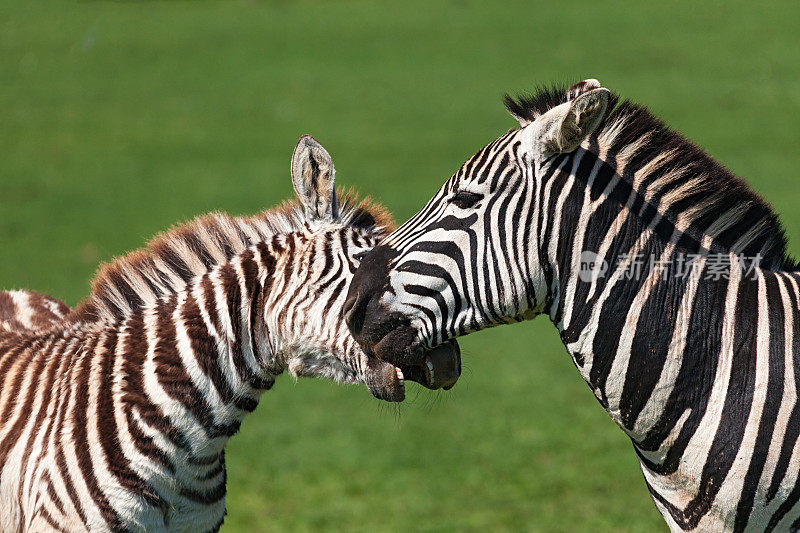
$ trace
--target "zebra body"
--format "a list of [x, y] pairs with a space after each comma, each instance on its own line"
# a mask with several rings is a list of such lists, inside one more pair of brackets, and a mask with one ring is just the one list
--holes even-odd
[[[256, 408], [260, 397], [286, 368], [293, 376], [319, 376], [347, 383], [366, 383], [375, 396], [398, 400], [403, 385], [395, 367], [369, 357], [357, 346], [341, 319], [341, 307], [359, 257], [385, 235], [390, 221], [378, 206], [346, 198], [340, 207], [334, 192], [332, 160], [325, 150], [310, 137], [300, 138], [291, 169], [300, 201], [247, 219], [213, 214], [173, 229], [151, 242], [148, 248], [106, 265], [95, 280], [90, 298], [74, 311], [51, 321], [48, 328], [0, 328], [0, 531], [204, 531], [220, 529], [225, 512], [225, 446], [245, 416]], [[15, 307], [18, 317], [31, 315], [30, 307]], [[11, 324], [13, 309], [0, 318]], [[0, 304], [10, 295], [0, 292]]]
[[[401, 363], [420, 350], [479, 329], [549, 314], [578, 370], [613, 420], [630, 436], [653, 500], [673, 531], [785, 531], [800, 528], [800, 403], [800, 278], [785, 252], [785, 240], [775, 214], [745, 184], [638, 105], [620, 101], [592, 79], [565, 90], [544, 90], [530, 100], [506, 102], [521, 126], [489, 144], [463, 165], [422, 210], [366, 256], [353, 281], [345, 308], [348, 323], [358, 342], [389, 362]], [[413, 343], [390, 350], [395, 323], [417, 331]], [[641, 256], [647, 259], [637, 276], [630, 271]]]

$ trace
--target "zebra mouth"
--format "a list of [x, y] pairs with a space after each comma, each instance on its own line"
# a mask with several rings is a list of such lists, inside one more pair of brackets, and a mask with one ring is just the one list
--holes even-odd
[[421, 364], [400, 364], [396, 366], [372, 356], [368, 359], [365, 382], [371, 393], [378, 399], [393, 402], [403, 401], [405, 397], [405, 381], [412, 381], [432, 390], [442, 389], [449, 390], [456, 384], [461, 372], [460, 350], [457, 341], [449, 341], [427, 352]]
[[460, 376], [461, 370], [460, 348], [457, 342], [453, 340], [436, 347], [426, 353], [422, 364], [409, 367], [406, 371], [410, 373], [410, 379], [432, 390], [440, 389], [449, 390], [454, 386]]

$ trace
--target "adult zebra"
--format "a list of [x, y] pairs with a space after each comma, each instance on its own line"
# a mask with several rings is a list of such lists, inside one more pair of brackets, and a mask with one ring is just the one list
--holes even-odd
[[800, 279], [785, 251], [785, 239], [774, 212], [740, 180], [637, 104], [620, 100], [592, 79], [565, 89], [544, 89], [531, 98], [505, 101], [520, 125], [483, 148], [460, 168], [418, 214], [400, 227], [365, 258], [355, 276], [345, 305], [347, 322], [359, 343], [393, 364], [418, 362], [420, 350], [482, 328], [549, 314], [577, 368], [611, 417], [631, 438], [653, 500], [672, 530], [731, 531], [797, 529], [800, 525], [800, 403]]
[[403, 399], [403, 373], [392, 365], [366, 355], [350, 335], [341, 319], [346, 290], [361, 256], [387, 234], [392, 221], [381, 207], [346, 196], [337, 203], [332, 158], [313, 138], [302, 137], [292, 158], [292, 177], [299, 200], [255, 216], [234, 218], [217, 212], [171, 230], [152, 241], [146, 249], [119, 259], [101, 269], [88, 300], [72, 312], [58, 301], [20, 291], [0, 293], [0, 531], [206, 531], [219, 529], [225, 513], [226, 475], [223, 449], [246, 415], [256, 409], [260, 396], [286, 368], [293, 376], [319, 376], [350, 383], [363, 382], [377, 398], [398, 401]]

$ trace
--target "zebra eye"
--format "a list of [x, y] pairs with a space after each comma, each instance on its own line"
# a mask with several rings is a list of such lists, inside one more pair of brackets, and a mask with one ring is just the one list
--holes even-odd
[[478, 202], [483, 198], [482, 194], [465, 191], [458, 191], [449, 201], [454, 204], [458, 207], [464, 209], [474, 206]]
[[370, 250], [366, 250], [361, 252], [360, 252], [353, 255], [353, 257], [356, 261], [361, 262]]

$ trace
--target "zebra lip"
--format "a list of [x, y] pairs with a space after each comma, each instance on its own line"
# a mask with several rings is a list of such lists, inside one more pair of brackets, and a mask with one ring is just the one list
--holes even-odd
[[426, 387], [433, 390], [441, 388], [447, 391], [454, 386], [460, 376], [461, 370], [460, 349], [458, 343], [453, 340], [440, 345], [427, 352], [424, 362], [420, 366], [424, 376], [424, 381], [419, 382]]
[[376, 398], [386, 401], [393, 402], [401, 402], [405, 399], [404, 377], [403, 372], [398, 368], [388, 363], [379, 360], [375, 358], [368, 359], [364, 382], [367, 387]]

